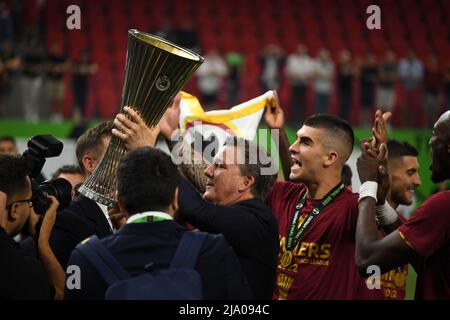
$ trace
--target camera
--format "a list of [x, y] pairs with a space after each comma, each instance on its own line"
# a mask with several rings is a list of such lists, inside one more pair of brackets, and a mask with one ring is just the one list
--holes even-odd
[[46, 181], [40, 184], [39, 184], [34, 180], [40, 173], [45, 163], [46, 158], [59, 156], [61, 154], [63, 147], [63, 143], [50, 135], [39, 135], [30, 139], [27, 144], [28, 149], [22, 155], [25, 160], [28, 169], [32, 187], [32, 201], [34, 209], [37, 214], [43, 215], [50, 206], [51, 202], [47, 197], [47, 195], [53, 195], [58, 199], [59, 203], [58, 209], [61, 210], [67, 207], [71, 201], [71, 194], [72, 186], [68, 181], [62, 178]]

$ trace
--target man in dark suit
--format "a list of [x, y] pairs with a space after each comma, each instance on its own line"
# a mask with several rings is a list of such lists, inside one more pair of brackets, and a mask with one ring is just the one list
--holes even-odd
[[[117, 176], [118, 186], [118, 201], [120, 210], [127, 218], [127, 222], [114, 234], [101, 240], [111, 253], [130, 275], [135, 276], [146, 272], [145, 267], [150, 262], [160, 265], [169, 265], [183, 233], [191, 232], [175, 222], [173, 217], [178, 205], [178, 186], [180, 179], [177, 169], [168, 155], [157, 149], [146, 147], [129, 152], [120, 163]], [[203, 295], [205, 299], [245, 299], [252, 298], [246, 280], [242, 274], [238, 260], [222, 235], [208, 235], [202, 246], [194, 269], [199, 273], [202, 280]], [[72, 252], [68, 265], [77, 265], [80, 269], [81, 278], [80, 289], [71, 289], [66, 285], [65, 299], [103, 299], [107, 288], [107, 284], [97, 270], [81, 252], [89, 239]]]
[[[230, 139], [222, 149], [215, 155], [211, 165], [204, 172], [205, 181], [197, 182], [191, 181], [196, 185], [206, 185], [206, 191], [202, 196], [189, 181], [183, 180], [180, 185], [179, 211], [176, 217], [200, 230], [217, 234], [222, 233], [235, 251], [253, 294], [256, 299], [271, 299], [275, 285], [276, 267], [279, 249], [278, 225], [270, 208], [265, 205], [263, 201], [275, 182], [278, 168], [264, 149], [252, 142], [242, 139]], [[174, 103], [166, 112], [159, 124], [162, 133], [167, 140], [173, 137], [178, 128], [178, 121], [180, 112], [179, 103]], [[184, 172], [191, 179], [201, 175]], [[198, 150], [194, 150], [206, 158], [212, 156]], [[204, 148], [211, 150], [215, 148]]]
[[[128, 115], [129, 119], [123, 114], [117, 115], [114, 121], [103, 122], [95, 127], [88, 130], [77, 140], [76, 154], [79, 165], [87, 179], [94, 171], [102, 159], [109, 144], [112, 134], [117, 134], [126, 144], [129, 150], [144, 146], [154, 145], [159, 130], [153, 130], [149, 129], [137, 113], [130, 108], [124, 107], [124, 113]], [[101, 238], [111, 235], [114, 229], [109, 218], [107, 207], [79, 194], [66, 209], [58, 213], [57, 217], [50, 241], [51, 245], [60, 264], [65, 268], [71, 252], [79, 242], [94, 234]], [[123, 123], [127, 124], [127, 128], [124, 127]]]
[[[72, 251], [78, 243], [95, 233], [100, 239], [109, 235], [113, 232], [108, 220], [108, 213], [107, 208], [84, 196], [79, 194], [65, 210], [59, 211], [57, 217], [50, 241], [51, 245], [60, 264], [65, 268], [68, 260]], [[105, 152], [111, 138], [111, 131], [113, 127], [112, 121], [101, 123], [95, 127], [88, 130], [77, 140], [76, 153], [78, 162], [86, 178], [90, 176], [100, 162]]]
[[200, 230], [217, 234], [222, 233], [232, 246], [236, 253], [253, 294], [256, 299], [271, 299], [275, 284], [276, 266], [279, 248], [278, 231], [278, 225], [270, 209], [264, 204], [263, 200], [272, 187], [275, 180], [278, 168], [274, 166], [266, 151], [253, 142], [240, 138], [228, 139], [215, 156], [212, 163], [204, 172], [207, 179], [205, 192], [203, 196], [186, 180], [180, 184], [180, 206], [179, 215], [189, 223]]

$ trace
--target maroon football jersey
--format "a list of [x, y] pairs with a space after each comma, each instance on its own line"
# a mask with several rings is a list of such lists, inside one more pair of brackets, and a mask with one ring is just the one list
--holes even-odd
[[[358, 195], [346, 189], [321, 212], [299, 240], [292, 251], [286, 249], [288, 229], [296, 209], [296, 205], [306, 192], [306, 185], [277, 181], [266, 201], [271, 208], [279, 223], [280, 250], [277, 271], [277, 280], [273, 298], [282, 300], [327, 299], [383, 299], [382, 289], [369, 290], [365, 283], [365, 279], [359, 275], [355, 263], [355, 235], [358, 212]], [[320, 201], [307, 198], [300, 219], [300, 223]]]

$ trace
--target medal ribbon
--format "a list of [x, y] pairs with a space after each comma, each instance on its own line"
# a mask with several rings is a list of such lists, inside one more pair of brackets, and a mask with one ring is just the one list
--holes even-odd
[[287, 246], [287, 250], [293, 250], [295, 246], [299, 240], [309, 228], [314, 220], [320, 213], [323, 210], [335, 199], [341, 194], [345, 187], [343, 183], [341, 182], [337, 185], [323, 197], [320, 201], [319, 205], [314, 208], [303, 221], [303, 222], [299, 227], [299, 222], [302, 212], [303, 207], [305, 204], [307, 196], [307, 191], [304, 195], [301, 200], [297, 204], [295, 213], [291, 221], [290, 225], [288, 229]]

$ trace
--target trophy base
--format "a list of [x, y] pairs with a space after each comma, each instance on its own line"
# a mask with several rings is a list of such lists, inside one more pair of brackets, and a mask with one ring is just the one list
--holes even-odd
[[108, 208], [112, 208], [117, 206], [117, 202], [112, 199], [105, 197], [105, 196], [95, 192], [88, 188], [84, 185], [83, 185], [79, 188], [79, 192], [88, 198], [96, 202], [104, 205], [108, 207]]

